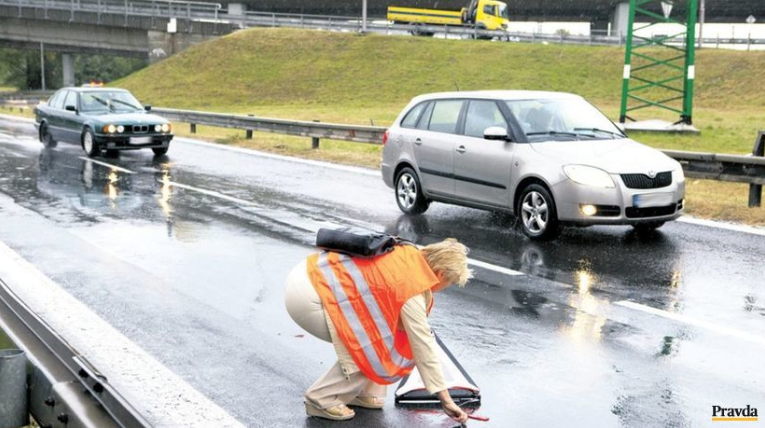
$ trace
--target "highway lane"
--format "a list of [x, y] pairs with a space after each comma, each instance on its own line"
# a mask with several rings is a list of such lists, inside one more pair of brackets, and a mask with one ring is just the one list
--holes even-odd
[[[492, 417], [491, 426], [569, 425], [580, 426], [701, 426], [709, 422], [712, 404], [764, 406], [765, 378], [759, 365], [765, 345], [765, 290], [761, 278], [765, 236], [683, 223], [669, 224], [653, 235], [638, 235], [628, 227], [572, 229], [552, 243], [529, 242], [514, 226], [511, 217], [435, 203], [423, 217], [401, 216], [392, 195], [374, 171], [247, 153], [184, 140], [174, 145], [167, 157], [154, 160], [149, 153], [135, 152], [91, 162], [74, 146], [43, 151], [28, 123], [0, 120], [0, 239], [179, 375], [248, 426], [324, 426], [303, 416], [301, 393], [333, 359], [330, 347], [302, 334], [283, 311], [282, 281], [293, 264], [309, 253], [313, 234], [319, 226], [350, 223], [381, 228], [427, 243], [453, 235], [472, 247], [471, 257], [499, 268], [477, 268], [477, 278], [463, 290], [451, 290], [438, 297], [432, 325], [485, 391], [481, 413]], [[360, 411], [355, 424], [367, 426], [452, 426], [442, 416], [424, 411], [395, 410], [391, 404], [382, 412]], [[518, 270], [524, 275], [507, 275], [502, 269]]]

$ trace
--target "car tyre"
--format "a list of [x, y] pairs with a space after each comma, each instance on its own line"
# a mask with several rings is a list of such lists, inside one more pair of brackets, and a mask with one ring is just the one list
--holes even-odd
[[535, 240], [548, 240], [557, 237], [560, 231], [555, 202], [549, 191], [541, 185], [537, 184], [529, 184], [521, 193], [516, 210], [523, 233], [528, 237]]
[[162, 148], [152, 148], [152, 150], [155, 156], [162, 156], [166, 154], [168, 152], [169, 148], [170, 147], [164, 147]]
[[652, 232], [661, 227], [666, 223], [663, 221], [658, 221], [654, 222], [649, 222], [637, 223], [632, 225], [635, 230], [640, 233]]
[[57, 145], [57, 141], [55, 141], [50, 133], [49, 127], [47, 123], [42, 123], [40, 129], [40, 140], [43, 144], [45, 148], [55, 148]]
[[405, 167], [397, 174], [395, 182], [395, 194], [397, 203], [401, 211], [407, 214], [420, 214], [424, 212], [428, 209], [430, 202], [423, 194], [419, 179], [417, 175], [412, 168]]
[[88, 157], [95, 157], [99, 155], [101, 151], [101, 146], [96, 140], [95, 136], [93, 132], [90, 128], [85, 128], [82, 134], [81, 141], [83, 150], [84, 150]]

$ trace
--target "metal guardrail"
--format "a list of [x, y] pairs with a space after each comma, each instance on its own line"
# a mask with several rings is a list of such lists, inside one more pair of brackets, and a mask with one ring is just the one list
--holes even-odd
[[233, 26], [225, 23], [219, 19], [221, 4], [192, 1], [155, 0], [0, 0], [0, 16], [22, 19], [38, 19], [64, 22], [165, 31], [170, 20], [176, 20], [176, 33], [198, 33], [206, 35], [224, 34], [234, 30]]
[[[604, 45], [621, 45], [626, 42], [623, 36], [594, 32], [587, 35], [572, 35], [563, 30], [555, 34], [481, 29], [473, 25], [450, 26], [415, 24], [399, 24], [390, 22], [384, 19], [368, 19], [366, 23], [367, 32], [390, 34], [401, 33], [409, 33], [423, 35], [440, 35], [444, 37], [481, 38], [512, 42], [573, 44]], [[364, 25], [361, 17], [258, 12], [249, 10], [242, 15], [230, 14], [228, 10], [221, 10], [221, 20], [245, 27], [283, 27], [348, 31], [361, 32]], [[701, 41], [705, 47], [718, 47], [729, 44], [747, 46], [765, 45], [765, 39], [754, 39], [750, 38], [705, 38]], [[667, 43], [681, 45], [685, 42], [683, 38], [669, 39]]]
[[[382, 136], [387, 128], [379, 126], [362, 126], [280, 119], [272, 119], [247, 116], [184, 110], [157, 108], [152, 111], [170, 120], [190, 124], [192, 133], [196, 133], [196, 125], [202, 125], [246, 130], [248, 138], [252, 138], [252, 130], [307, 137], [313, 138], [313, 148], [319, 148], [319, 138], [353, 141], [361, 143], [382, 144]], [[687, 152], [675, 150], [661, 150], [668, 156], [680, 162], [683, 166], [683, 170], [688, 177], [750, 184], [749, 207], [760, 207], [762, 202], [762, 187], [765, 183], [765, 131], [761, 131], [758, 136], [751, 156], [716, 153]]]
[[14, 338], [14, 342], [26, 352], [33, 367], [29, 389], [29, 402], [30, 412], [40, 427], [56, 428], [61, 427], [96, 428], [150, 428], [150, 424], [115, 391], [106, 378], [29, 308], [4, 282], [0, 279], [0, 324]]
[[[319, 148], [319, 138], [351, 141], [365, 143], [382, 144], [382, 137], [387, 128], [376, 126], [363, 126], [253, 117], [249, 116], [158, 108], [152, 111], [170, 120], [190, 124], [192, 133], [196, 132], [196, 125], [200, 125], [247, 130], [248, 139], [252, 137], [252, 131], [261, 131], [313, 138], [313, 148]], [[690, 152], [671, 150], [662, 150], [665, 154], [682, 163], [684, 172], [688, 177], [750, 184], [749, 207], [761, 206], [762, 185], [765, 185], [765, 131], [761, 131], [758, 136], [751, 156], [713, 153]]]
[[[196, 125], [245, 130], [247, 138], [251, 140], [253, 131], [274, 133], [312, 138], [312, 148], [319, 149], [320, 139], [342, 140], [362, 143], [381, 144], [386, 127], [327, 123], [321, 122], [255, 117], [251, 115], [239, 115], [161, 108], [155, 108], [151, 111], [175, 122], [188, 123], [192, 133], [196, 133]], [[751, 155], [740, 155], [670, 150], [662, 150], [665, 154], [682, 163], [684, 172], [688, 177], [720, 181], [750, 184], [749, 207], [759, 207], [762, 203], [762, 187], [765, 183], [765, 131], [759, 132]], [[21, 111], [25, 108], [30, 108], [25, 104], [8, 104], [8, 99], [0, 97], [0, 104], [10, 108], [17, 107]], [[39, 100], [32, 93], [28, 98], [36, 104]]]
[[151, 111], [173, 121], [191, 124], [191, 133], [196, 132], [196, 124], [216, 127], [275, 133], [298, 136], [310, 137], [314, 139], [316, 148], [318, 148], [318, 139], [329, 139], [350, 141], [364, 143], [381, 144], [383, 135], [387, 128], [383, 127], [336, 124], [319, 122], [265, 118], [241, 115], [237, 115], [159, 108], [155, 108]]
[[192, 18], [216, 19], [221, 8], [220, 3], [210, 3], [190, 1], [160, 0], [0, 0], [0, 5], [17, 7], [21, 18], [23, 8], [35, 8], [43, 11], [44, 17], [48, 18], [48, 10], [61, 10], [70, 12], [73, 20], [76, 13], [81, 12], [88, 12], [100, 14], [109, 14], [132, 15], [163, 18], [194, 19]]

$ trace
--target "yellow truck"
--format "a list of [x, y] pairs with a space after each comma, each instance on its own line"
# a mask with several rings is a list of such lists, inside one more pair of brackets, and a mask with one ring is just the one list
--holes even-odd
[[457, 26], [464, 25], [474, 25], [478, 28], [490, 30], [503, 30], [508, 28], [509, 18], [506, 3], [494, 0], [472, 0], [468, 6], [458, 11], [388, 6], [387, 19], [395, 23], [404, 24], [443, 25]]

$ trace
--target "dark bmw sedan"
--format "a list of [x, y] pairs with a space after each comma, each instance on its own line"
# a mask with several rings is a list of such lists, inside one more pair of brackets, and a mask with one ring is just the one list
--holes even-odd
[[60, 89], [44, 104], [40, 104], [35, 108], [36, 124], [41, 142], [47, 147], [55, 147], [58, 142], [79, 144], [90, 157], [97, 156], [103, 151], [150, 149], [158, 156], [166, 154], [173, 136], [171, 124], [164, 118], [149, 113], [151, 106], [142, 106], [131, 93], [124, 89], [87, 87], [75, 88], [71, 87]]

